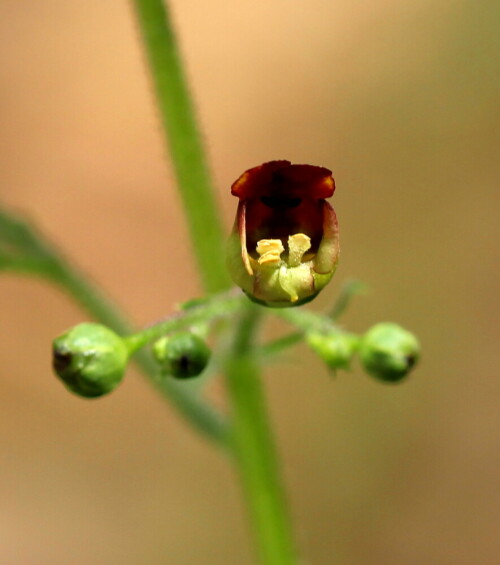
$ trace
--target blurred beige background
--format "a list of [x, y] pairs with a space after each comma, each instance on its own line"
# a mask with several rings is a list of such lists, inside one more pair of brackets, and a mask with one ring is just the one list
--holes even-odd
[[[492, 565], [498, 562], [499, 488], [497, 297], [498, 216], [494, 166], [498, 151], [498, 34], [494, 1], [346, 1], [199, 2], [184, 0], [172, 4], [228, 228], [237, 202], [229, 194], [230, 183], [245, 169], [276, 157], [333, 168], [338, 188], [333, 201], [340, 219], [343, 258], [335, 281], [313, 306], [318, 309], [333, 301], [341, 282], [354, 275], [369, 284], [373, 292], [357, 300], [343, 321], [352, 331], [363, 331], [379, 320], [395, 320], [417, 333], [423, 343], [424, 359], [410, 380], [399, 386], [382, 386], [355, 369], [332, 381], [319, 361], [301, 348], [278, 370], [267, 371], [266, 384], [283, 460], [297, 534], [307, 565]], [[50, 339], [85, 316], [57, 290], [34, 280], [0, 277], [0, 564], [5, 565], [250, 565], [253, 561], [237, 485], [225, 459], [189, 431], [135, 373], [110, 397], [92, 403], [69, 395], [50, 373]], [[128, 2], [106, 0], [25, 2], [0, 0], [0, 202], [29, 215], [124, 306], [138, 324], [147, 324], [199, 292], [169, 164], [165, 159], [135, 26]]]

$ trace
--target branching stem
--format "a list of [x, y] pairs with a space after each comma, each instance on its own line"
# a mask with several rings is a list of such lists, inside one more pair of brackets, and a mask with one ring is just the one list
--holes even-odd
[[[205, 157], [187, 84], [184, 75], [168, 11], [162, 0], [133, 0], [152, 76], [165, 135], [169, 146], [189, 227], [192, 244], [205, 290], [211, 293], [228, 288], [228, 279], [224, 258], [223, 233], [215, 205]], [[230, 442], [241, 477], [263, 565], [293, 565], [295, 561], [291, 532], [278, 472], [277, 462], [266, 413], [253, 341], [259, 315], [257, 307], [249, 304], [235, 331], [233, 346], [224, 362], [233, 421]]]
[[[224, 418], [202, 398], [197, 395], [191, 390], [171, 379], [158, 379], [158, 367], [147, 351], [141, 351], [135, 354], [135, 361], [149, 381], [158, 391], [176, 407], [179, 412], [196, 430], [223, 447], [227, 447], [228, 431], [228, 425]], [[122, 314], [102, 292], [99, 288], [62, 258], [57, 256], [54, 251], [54, 261], [59, 260], [57, 271], [57, 275], [53, 275], [53, 280], [60, 286], [95, 319], [113, 329], [120, 335], [132, 334], [132, 327]]]

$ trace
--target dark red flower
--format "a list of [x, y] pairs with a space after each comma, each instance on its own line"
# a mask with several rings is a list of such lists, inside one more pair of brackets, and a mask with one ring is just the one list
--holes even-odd
[[334, 210], [325, 199], [333, 195], [335, 186], [331, 171], [326, 168], [308, 165], [293, 165], [288, 161], [272, 161], [246, 171], [233, 183], [231, 192], [240, 199], [235, 223], [229, 245], [229, 266], [233, 279], [248, 295], [265, 304], [277, 306], [297, 305], [312, 299], [327, 283], [333, 275], [338, 258], [338, 226]]

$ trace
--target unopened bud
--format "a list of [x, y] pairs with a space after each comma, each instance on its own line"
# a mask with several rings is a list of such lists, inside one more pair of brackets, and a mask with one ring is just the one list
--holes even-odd
[[195, 377], [201, 374], [208, 364], [211, 354], [211, 352], [204, 340], [195, 334], [187, 331], [177, 333], [167, 337], [162, 338], [153, 344], [153, 354], [165, 373], [179, 379]]
[[124, 376], [128, 355], [124, 342], [116, 333], [102, 325], [94, 323], [81, 323], [54, 340], [53, 345], [53, 367], [57, 375], [61, 379], [68, 389], [78, 395], [89, 398], [98, 397], [109, 393], [120, 383]]
[[419, 359], [420, 351], [420, 346], [416, 336], [394, 323], [384, 322], [374, 326], [362, 337], [360, 348], [361, 361], [365, 369], [373, 376], [381, 381], [397, 382], [406, 376]]
[[359, 343], [359, 337], [352, 334], [341, 332], [331, 332], [327, 333], [311, 332], [306, 335], [306, 340], [308, 344], [320, 357], [327, 365], [331, 370], [342, 369], [349, 369], [350, 363]]

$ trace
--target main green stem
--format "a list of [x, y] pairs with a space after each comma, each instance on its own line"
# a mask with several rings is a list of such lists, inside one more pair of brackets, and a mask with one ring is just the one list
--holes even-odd
[[[192, 244], [205, 290], [211, 293], [227, 288], [229, 281], [224, 259], [223, 232], [217, 211], [200, 135], [196, 123], [195, 114], [167, 8], [162, 0], [133, 0], [155, 88], [164, 131], [176, 173], [178, 188], [182, 198]], [[233, 346], [225, 362], [226, 381], [231, 403], [233, 425], [229, 441], [240, 472], [261, 559], [263, 565], [292, 565], [296, 564], [290, 526], [278, 471], [278, 466], [266, 412], [253, 343], [258, 317], [258, 308], [250, 303], [236, 330]]]
[[292, 565], [297, 564], [292, 535], [292, 531], [278, 469], [278, 463], [270, 426], [267, 415], [264, 394], [260, 379], [259, 368], [255, 351], [254, 338], [258, 324], [261, 307], [248, 303], [238, 324], [231, 349], [226, 360], [225, 371], [227, 387], [233, 411], [232, 441], [236, 460], [247, 500], [247, 504], [261, 563], [267, 565]]
[[215, 200], [200, 133], [197, 126], [194, 108], [185, 76], [167, 6], [160, 0], [133, 0], [156, 93], [156, 97], [166, 141], [169, 148], [181, 198], [190, 233], [192, 246], [197, 262], [204, 288], [211, 293], [226, 289], [230, 284], [225, 263], [224, 233]]

